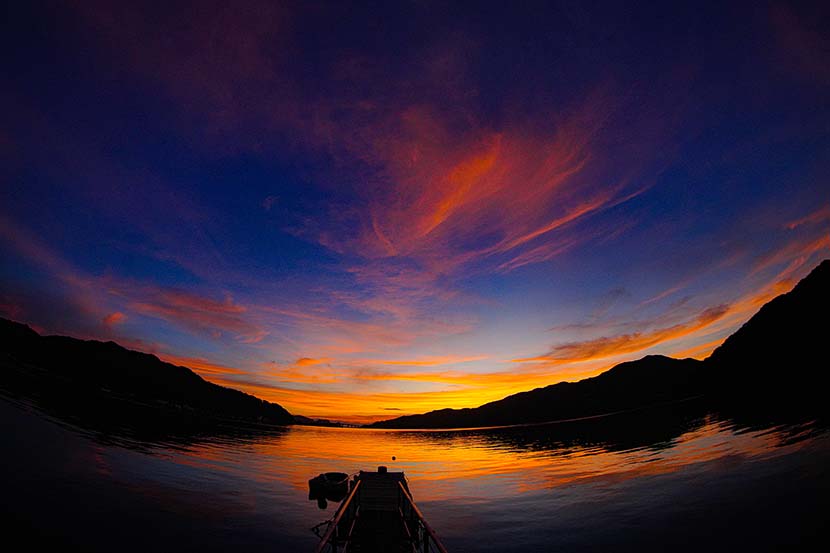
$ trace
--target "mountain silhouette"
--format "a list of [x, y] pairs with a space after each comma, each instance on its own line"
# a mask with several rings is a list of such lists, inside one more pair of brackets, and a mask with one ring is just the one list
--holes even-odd
[[711, 377], [725, 387], [743, 386], [760, 387], [774, 386], [787, 388], [793, 385], [805, 387], [805, 383], [818, 384], [810, 380], [825, 380], [828, 371], [827, 348], [830, 337], [830, 260], [825, 260], [790, 291], [775, 298], [766, 304], [748, 321], [719, 346], [706, 361], [708, 371]]
[[[771, 407], [821, 401], [827, 378], [827, 358], [823, 350], [828, 337], [830, 306], [830, 260], [825, 260], [790, 291], [768, 302], [704, 361], [653, 355], [620, 364], [599, 375], [573, 383], [563, 382], [510, 396], [475, 408], [445, 409], [380, 421], [368, 426], [383, 428], [456, 428], [524, 424], [589, 417], [652, 406], [698, 396], [712, 397], [732, 404], [755, 402]], [[0, 318], [0, 336], [4, 345], [0, 357], [0, 387], [8, 393], [81, 407], [95, 417], [124, 412], [124, 405], [129, 405], [132, 420], [155, 419], [157, 426], [186, 416], [190, 421], [231, 420], [279, 425], [328, 423], [294, 416], [279, 405], [206, 381], [189, 369], [162, 361], [153, 355], [129, 350], [113, 342], [87, 341], [61, 336], [41, 336], [26, 325]], [[165, 412], [163, 423], [158, 422], [157, 413]]]
[[[61, 336], [42, 336], [26, 325], [0, 318], [0, 336], [4, 345], [0, 358], [0, 386], [13, 395], [46, 399], [53, 404], [58, 400], [63, 407], [74, 403], [91, 402], [122, 413], [125, 405], [142, 406], [140, 414], [130, 410], [133, 419], [145, 417], [149, 410], [163, 410], [167, 413], [200, 420], [231, 420], [279, 425], [293, 424], [295, 418], [279, 405], [265, 401], [245, 393], [208, 382], [187, 368], [164, 362], [155, 356], [127, 349], [113, 342], [87, 341]], [[107, 410], [99, 410], [98, 416], [107, 417]]]
[[648, 356], [637, 361], [623, 363], [597, 376], [574, 383], [563, 382], [530, 391], [518, 393], [476, 408], [438, 410], [419, 415], [411, 415], [374, 423], [370, 426], [382, 428], [463, 428], [533, 423], [585, 417], [636, 408], [645, 405], [669, 401], [689, 395], [702, 371], [703, 362], [692, 359], [678, 360], [663, 356]]
[[620, 364], [597, 376], [572, 383], [564, 382], [512, 395], [476, 408], [435, 410], [424, 414], [404, 416], [374, 423], [369, 426], [380, 428], [462, 428], [533, 423], [597, 416], [614, 412], [642, 408], [701, 395], [735, 403], [751, 401], [773, 407], [821, 400], [828, 369], [826, 349], [830, 334], [830, 260], [825, 260], [789, 292], [774, 298], [703, 361], [653, 355]]

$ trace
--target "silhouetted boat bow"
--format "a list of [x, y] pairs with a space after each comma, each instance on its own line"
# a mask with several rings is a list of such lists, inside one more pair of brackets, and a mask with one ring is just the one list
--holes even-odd
[[357, 553], [404, 552], [429, 552], [448, 553], [413, 501], [404, 472], [390, 472], [382, 465], [377, 472], [360, 471], [350, 483], [350, 491], [346, 500], [339, 507], [333, 518], [325, 523], [328, 527], [316, 549], [316, 553], [330, 552]]

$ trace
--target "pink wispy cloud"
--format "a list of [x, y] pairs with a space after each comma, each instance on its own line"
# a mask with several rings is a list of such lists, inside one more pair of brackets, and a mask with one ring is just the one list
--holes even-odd
[[[609, 81], [593, 84], [568, 105], [552, 107], [539, 119], [530, 120], [507, 108], [503, 122], [495, 127], [475, 108], [476, 83], [468, 78], [470, 60], [476, 57], [476, 43], [458, 37], [424, 45], [407, 80], [367, 88], [361, 83], [384, 82], [385, 67], [346, 51], [327, 65], [325, 78], [338, 84], [338, 95], [310, 93], [290, 68], [292, 9], [274, 5], [198, 11], [191, 26], [174, 25], [176, 17], [158, 18], [149, 10], [93, 2], [77, 7], [93, 35], [106, 44], [116, 44], [113, 55], [202, 121], [206, 129], [226, 131], [224, 143], [251, 140], [244, 145], [258, 150], [269, 146], [262, 136], [278, 136], [315, 155], [322, 153], [335, 159], [336, 173], [316, 176], [350, 189], [348, 206], [330, 202], [325, 216], [303, 220], [292, 227], [293, 233], [321, 244], [348, 259], [340, 266], [355, 280], [355, 288], [322, 291], [330, 300], [362, 314], [361, 324], [323, 313], [319, 319], [299, 319], [309, 328], [327, 327], [342, 350], [374, 348], [359, 345], [361, 326], [372, 343], [403, 343], [440, 330], [436, 318], [447, 320], [448, 333], [474, 326], [476, 320], [452, 318], [446, 308], [476, 301], [453, 283], [472, 275], [507, 272], [556, 259], [613, 232], [600, 233], [587, 228], [597, 216], [647, 190], [664, 162], [655, 159], [671, 151], [673, 108], [652, 118], [633, 94]], [[156, 316], [180, 319], [195, 328], [211, 316], [213, 326], [238, 326], [231, 314], [190, 314], [162, 299], [136, 308]], [[204, 266], [214, 266], [202, 257], [176, 261], [204, 275]], [[262, 341], [265, 335], [235, 327], [251, 341]], [[262, 205], [267, 210], [274, 205], [269, 195]], [[623, 221], [614, 221], [617, 232], [627, 227]], [[350, 169], [359, 164], [365, 172]]]
[[555, 364], [593, 360], [643, 351], [662, 343], [671, 341], [691, 335], [709, 326], [726, 315], [731, 307], [727, 305], [719, 305], [707, 309], [689, 321], [666, 327], [653, 329], [648, 331], [620, 334], [612, 336], [607, 336], [581, 341], [564, 343], [556, 346], [547, 354], [530, 358], [521, 358], [514, 361], [519, 363], [532, 362], [543, 362]]
[[180, 289], [158, 286], [150, 284], [138, 285], [112, 281], [108, 289], [111, 294], [124, 298], [128, 309], [141, 315], [155, 317], [191, 330], [218, 338], [227, 333], [243, 343], [255, 344], [261, 341], [270, 333], [265, 329], [260, 327], [248, 314], [248, 307], [238, 304], [228, 294], [221, 300], [210, 296]]
[[128, 318], [125, 314], [119, 311], [115, 311], [105, 316], [102, 321], [105, 326], [112, 326], [120, 324], [124, 322]]

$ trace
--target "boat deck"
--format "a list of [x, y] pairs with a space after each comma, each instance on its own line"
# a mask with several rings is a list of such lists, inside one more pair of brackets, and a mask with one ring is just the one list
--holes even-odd
[[384, 511], [363, 511], [355, 526], [349, 545], [348, 551], [358, 553], [399, 553], [404, 552], [411, 553], [412, 547], [405, 530], [402, 519], [396, 512]]
[[388, 472], [381, 466], [377, 472], [361, 472], [356, 476], [348, 498], [341, 504], [332, 522], [317, 548], [318, 553], [330, 551], [347, 553], [396, 553], [431, 552], [446, 553], [445, 549], [412, 500], [403, 472]]
[[411, 551], [411, 547], [402, 518], [399, 512], [399, 483], [406, 486], [406, 481], [402, 472], [361, 472], [358, 477], [361, 484], [359, 495], [360, 511], [351, 537], [349, 551], [364, 553], [377, 553]]

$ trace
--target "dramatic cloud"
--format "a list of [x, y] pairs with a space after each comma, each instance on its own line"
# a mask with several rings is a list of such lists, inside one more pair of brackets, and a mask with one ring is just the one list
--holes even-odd
[[691, 321], [649, 331], [592, 339], [587, 341], [566, 343], [555, 346], [551, 352], [543, 356], [514, 360], [518, 362], [546, 362], [557, 363], [585, 361], [643, 351], [656, 345], [683, 337], [707, 327], [727, 314], [730, 309], [728, 305], [719, 305], [706, 310]]
[[811, 213], [810, 213], [803, 217], [793, 221], [788, 222], [785, 226], [788, 230], [793, 230], [803, 226], [810, 226], [830, 223], [830, 205], [822, 207]]
[[111, 326], [123, 323], [127, 318], [125, 314], [121, 312], [117, 311], [106, 315], [102, 321], [105, 326]]
[[247, 374], [247, 371], [210, 362], [204, 358], [184, 357], [164, 353], [158, 355], [164, 361], [179, 366], [183, 366], [192, 369], [205, 378], [209, 380], [219, 377], [223, 377], [231, 375], [238, 375], [243, 376]]
[[[268, 398], [304, 415], [360, 421], [436, 408], [473, 406], [530, 388], [591, 376], [619, 362], [650, 353], [705, 356], [770, 298], [788, 290], [830, 251], [830, 199], [827, 195], [827, 32], [807, 7], [765, 6], [736, 11], [697, 5], [657, 22], [648, 8], [581, 5], [573, 11], [551, 6], [469, 14], [452, 3], [437, 12], [421, 2], [359, 6], [257, 2], [154, 5], [89, 1], [48, 9], [16, 8], [6, 33], [27, 58], [0, 87], [2, 178], [0, 197], [0, 312], [51, 333], [114, 340], [193, 368], [206, 378]], [[695, 18], [712, 30], [705, 45], [681, 32]], [[613, 30], [596, 40], [596, 28]]]
[[300, 358], [296, 360], [294, 364], [299, 367], [312, 366], [316, 365], [330, 361], [328, 358], [318, 359], [303, 357], [305, 358]]
[[261, 341], [268, 333], [245, 318], [246, 308], [235, 303], [229, 295], [222, 301], [177, 289], [150, 287], [150, 286], [128, 289], [117, 284], [110, 290], [114, 294], [124, 296], [128, 301], [129, 308], [143, 315], [161, 318], [169, 322], [200, 332], [204, 332], [219, 338], [223, 332], [231, 333], [247, 344]]

